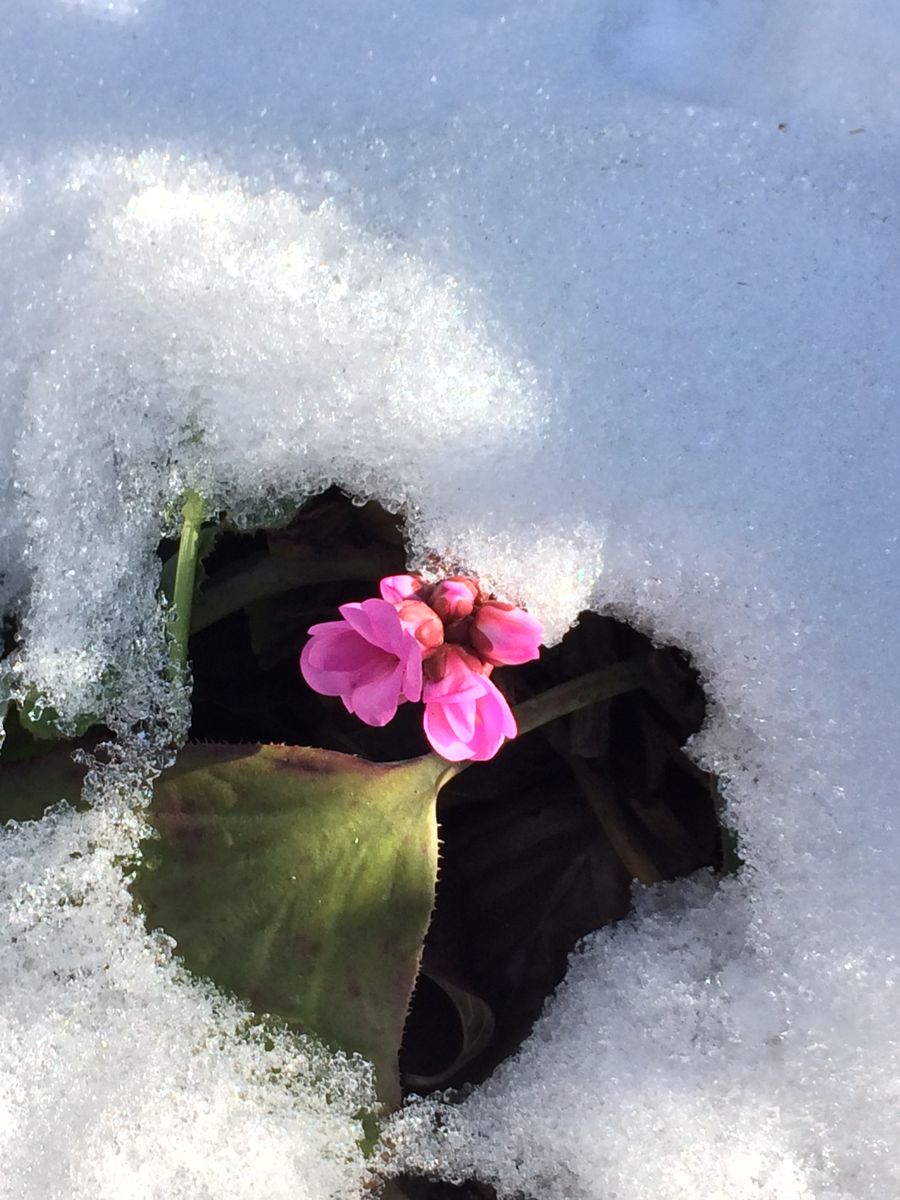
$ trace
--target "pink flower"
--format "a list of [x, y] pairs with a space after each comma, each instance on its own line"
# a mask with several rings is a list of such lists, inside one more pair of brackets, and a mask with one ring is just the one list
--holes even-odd
[[299, 663], [306, 682], [322, 694], [339, 696], [347, 709], [372, 726], [387, 725], [403, 701], [425, 701], [424, 730], [434, 751], [451, 761], [485, 761], [496, 755], [506, 739], [517, 736], [517, 724], [506, 700], [489, 678], [494, 666], [521, 664], [538, 657], [542, 634], [541, 624], [522, 610], [501, 601], [485, 600], [478, 580], [456, 575], [434, 584], [409, 574], [384, 577], [380, 583], [381, 598], [341, 606], [342, 620], [313, 626]]
[[312, 636], [300, 655], [300, 669], [306, 682], [315, 690], [326, 695], [339, 696], [347, 709], [369, 725], [384, 726], [394, 717], [399, 703], [420, 700], [422, 689], [422, 651], [414, 636], [405, 628], [395, 608], [385, 599], [373, 599], [342, 605], [339, 610], [344, 620], [314, 625], [309, 631]]
[[543, 633], [540, 623], [523, 610], [499, 601], [488, 601], [479, 607], [473, 619], [469, 635], [472, 648], [484, 661], [493, 665], [517, 665], [537, 658]]
[[504, 697], [483, 671], [483, 667], [476, 658], [457, 646], [446, 646], [428, 660], [428, 674], [441, 676], [425, 682], [423, 694], [425, 704], [424, 729], [432, 748], [444, 758], [454, 762], [466, 760], [483, 761], [490, 759], [497, 753], [506, 738], [516, 737], [517, 727], [513, 715]]

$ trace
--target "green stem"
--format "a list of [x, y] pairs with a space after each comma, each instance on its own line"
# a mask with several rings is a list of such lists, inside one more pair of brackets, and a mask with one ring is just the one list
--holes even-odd
[[[651, 667], [653, 652], [596, 669], [572, 680], [567, 681], [525, 701], [513, 710], [520, 736], [578, 710], [610, 699], [620, 694], [652, 685]], [[470, 765], [470, 760], [459, 763], [448, 763], [446, 771], [438, 783], [438, 790]]]
[[526, 700], [514, 710], [520, 736], [561, 717], [581, 709], [647, 685], [650, 681], [648, 670], [652, 655], [646, 654], [597, 669], [558, 685], [539, 695]]
[[298, 587], [344, 580], [379, 580], [386, 572], [385, 556], [368, 552], [348, 552], [340, 557], [317, 560], [280, 556], [262, 555], [233, 569], [224, 571], [204, 585], [197, 599], [191, 626], [191, 632], [198, 632], [252, 603], [278, 595]]
[[179, 677], [184, 674], [187, 664], [188, 639], [190, 634], [191, 614], [198, 561], [199, 534], [206, 511], [206, 500], [197, 492], [189, 488], [186, 494], [182, 508], [183, 521], [175, 570], [175, 579], [172, 599], [174, 611], [170, 626], [170, 656], [174, 676]]

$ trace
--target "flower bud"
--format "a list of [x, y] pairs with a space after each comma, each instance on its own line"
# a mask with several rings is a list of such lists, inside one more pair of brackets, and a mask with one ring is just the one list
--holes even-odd
[[418, 599], [405, 599], [395, 606], [402, 625], [411, 633], [422, 648], [426, 650], [439, 646], [444, 641], [444, 631], [442, 621], [429, 605]]
[[424, 585], [423, 581], [419, 576], [404, 574], [384, 577], [380, 582], [380, 590], [382, 598], [386, 601], [396, 605], [404, 600], [417, 597], [421, 599], [427, 598], [421, 595]]
[[543, 632], [540, 623], [523, 610], [499, 601], [489, 601], [479, 607], [472, 621], [470, 632], [470, 645], [485, 661], [494, 665], [516, 665], [538, 658]]
[[444, 622], [449, 623], [460, 620], [470, 615], [479, 594], [479, 586], [476, 580], [460, 576], [446, 579], [436, 585], [429, 599], [431, 606]]

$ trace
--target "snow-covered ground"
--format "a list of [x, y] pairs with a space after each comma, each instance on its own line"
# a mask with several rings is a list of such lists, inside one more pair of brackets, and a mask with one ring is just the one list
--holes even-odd
[[[900, 703], [898, 494], [900, 10], [892, 0], [443, 0], [262, 0], [5, 0], [0, 20], [0, 604], [19, 613], [27, 642], [6, 686], [41, 686], [66, 716], [101, 710], [115, 726], [182, 716], [157, 679], [161, 648], [155, 549], [170, 501], [190, 484], [244, 517], [335, 482], [411, 513], [414, 557], [443, 553], [530, 607], [558, 636], [584, 606], [614, 612], [693, 654], [714, 704], [694, 753], [722, 776], [747, 867], [725, 886], [701, 878], [639, 895], [633, 920], [588, 942], [523, 1053], [433, 1129], [431, 1106], [414, 1105], [397, 1125], [400, 1153], [444, 1174], [472, 1172], [553, 1199], [880, 1200], [898, 1194], [900, 833], [895, 816]], [[98, 782], [97, 809], [2, 834], [0, 881], [8, 937], [0, 940], [0, 1196], [10, 1199], [359, 1197], [364, 1190], [354, 1114], [370, 1086], [363, 1068], [249, 1040], [237, 1008], [185, 980], [161, 943], [134, 926], [116, 862], [137, 835], [117, 778]]]

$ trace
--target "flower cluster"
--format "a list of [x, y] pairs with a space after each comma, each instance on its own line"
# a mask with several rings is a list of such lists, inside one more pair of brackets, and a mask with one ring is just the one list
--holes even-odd
[[507, 701], [489, 678], [494, 666], [520, 664], [538, 657], [542, 626], [522, 609], [484, 596], [477, 580], [456, 576], [431, 585], [415, 575], [397, 575], [381, 580], [379, 597], [340, 606], [341, 620], [314, 625], [300, 657], [300, 669], [308, 685], [322, 694], [340, 697], [348, 711], [374, 727], [388, 724], [403, 701], [424, 701], [424, 732], [435, 751], [450, 761], [489, 760], [518, 729]]

